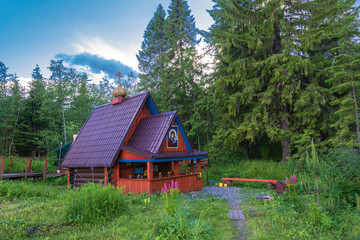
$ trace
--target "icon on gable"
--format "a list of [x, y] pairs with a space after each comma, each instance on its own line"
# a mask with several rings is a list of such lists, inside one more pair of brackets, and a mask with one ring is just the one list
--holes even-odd
[[178, 126], [171, 126], [167, 136], [167, 148], [178, 148]]

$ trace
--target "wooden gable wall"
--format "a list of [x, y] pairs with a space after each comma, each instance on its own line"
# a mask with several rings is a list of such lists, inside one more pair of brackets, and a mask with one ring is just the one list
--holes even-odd
[[[178, 129], [178, 147], [176, 148], [168, 148], [167, 145], [167, 136], [166, 134], [165, 140], [162, 147], [161, 152], [168, 152], [183, 151], [187, 151], [187, 149], [179, 128]], [[176, 121], [174, 121], [172, 125], [173, 126], [177, 126]]]

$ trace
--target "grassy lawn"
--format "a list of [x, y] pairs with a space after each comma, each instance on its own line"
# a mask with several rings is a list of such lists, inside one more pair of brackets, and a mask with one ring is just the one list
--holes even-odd
[[[115, 206], [116, 202], [109, 202], [110, 208], [102, 206], [103, 199], [97, 199], [102, 202], [92, 202], [92, 213], [95, 221], [82, 222], [76, 220], [76, 215], [71, 207], [71, 198], [78, 194], [77, 199], [85, 196], [66, 189], [64, 182], [67, 179], [54, 179], [46, 182], [26, 181], [19, 181], [15, 182], [5, 181], [0, 182], [0, 239], [103, 239], [233, 239], [234, 230], [227, 216], [229, 205], [224, 201], [220, 200], [213, 202], [211, 198], [199, 200], [186, 200], [180, 197], [174, 204], [175, 210], [171, 212], [163, 210], [168, 205], [162, 196], [156, 195], [123, 195], [118, 192], [107, 196], [107, 200], [117, 195], [122, 195], [121, 200], [120, 204], [124, 206], [124, 211], [108, 212], [111, 217], [97, 218], [101, 212], [105, 212]], [[94, 194], [91, 198], [98, 198], [94, 195], [102, 195], [101, 191], [90, 188], [86, 194]]]
[[[66, 188], [67, 179], [63, 178], [49, 178], [46, 182], [29, 180], [25, 181], [0, 181], [0, 239], [236, 239], [236, 230], [228, 217], [229, 204], [224, 200], [204, 196], [200, 199], [194, 198], [188, 199], [177, 193], [153, 195], [140, 194], [136, 195], [131, 194], [123, 195], [111, 186], [103, 187], [90, 184], [79, 191], [70, 190]], [[243, 188], [241, 206], [245, 214], [247, 227], [247, 239], [360, 239], [360, 211], [359, 182], [346, 180], [341, 174], [331, 174], [331, 165], [327, 165], [325, 174], [320, 177], [320, 202], [318, 206], [314, 186], [313, 177], [304, 170], [295, 172], [299, 177], [298, 187], [282, 196], [276, 195], [273, 189], [266, 189], [266, 184], [240, 182], [233, 185]], [[267, 161], [246, 161], [236, 164], [209, 166], [209, 178], [219, 182], [222, 177], [258, 178], [283, 180], [292, 173], [293, 163], [286, 163]], [[274, 199], [266, 202], [254, 199], [258, 193], [271, 193]]]

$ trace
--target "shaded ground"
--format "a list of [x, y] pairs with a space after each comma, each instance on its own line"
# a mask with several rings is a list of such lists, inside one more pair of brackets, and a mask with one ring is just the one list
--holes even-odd
[[185, 196], [198, 199], [206, 197], [212, 197], [214, 202], [218, 198], [222, 198], [227, 200], [230, 204], [231, 210], [229, 210], [228, 215], [233, 221], [232, 222], [238, 230], [238, 239], [246, 239], [246, 226], [245, 217], [242, 210], [241, 211], [240, 203], [242, 200], [241, 188], [231, 187], [203, 187], [203, 191], [190, 192]]

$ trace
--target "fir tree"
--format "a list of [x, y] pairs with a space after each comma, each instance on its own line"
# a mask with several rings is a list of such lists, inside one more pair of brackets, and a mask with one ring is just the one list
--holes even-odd
[[331, 78], [326, 81], [332, 85], [331, 90], [334, 95], [332, 102], [336, 109], [336, 120], [332, 126], [336, 129], [336, 131], [332, 140], [335, 146], [355, 147], [356, 145], [360, 149], [359, 111], [360, 65], [360, 51], [359, 36], [360, 38], [358, 15], [359, 17], [359, 8], [353, 7], [356, 1], [342, 1], [338, 6], [339, 16], [334, 25], [334, 33], [338, 39], [339, 44], [331, 50], [334, 57], [333, 65], [327, 69], [331, 74]]
[[322, 70], [331, 63], [330, 57], [326, 57], [335, 41], [329, 26], [334, 20], [333, 8], [337, 5], [332, 1], [251, 1], [218, 0], [210, 13], [216, 22], [211, 28], [209, 37], [218, 52], [217, 57], [219, 61], [215, 75], [218, 79], [216, 83], [220, 103], [224, 112], [224, 120], [229, 121], [231, 135], [235, 136], [242, 141], [248, 140], [254, 142], [265, 133], [271, 140], [282, 144], [282, 160], [286, 161], [296, 150], [301, 154], [304, 146], [310, 145], [310, 138], [323, 139], [328, 130], [325, 111], [329, 94], [325, 84], [326, 75]]
[[161, 79], [163, 68], [163, 55], [165, 51], [167, 46], [165, 38], [165, 34], [164, 27], [165, 17], [166, 13], [161, 4], [159, 4], [157, 9], [155, 12], [153, 17], [148, 24], [145, 30], [144, 35], [144, 39], [141, 45], [141, 49], [137, 56], [139, 63], [140, 77], [140, 81], [137, 88], [141, 91], [148, 90], [155, 92], [158, 90]]
[[[193, 106], [196, 101], [199, 94], [199, 88], [200, 74], [197, 56], [196, 47], [198, 43], [197, 37], [198, 33], [195, 24], [195, 20], [191, 13], [188, 5], [185, 0], [172, 0], [168, 10], [168, 16], [165, 22], [165, 33], [167, 45], [167, 50], [165, 56], [164, 71], [160, 85], [160, 89], [159, 94], [155, 95], [159, 108], [163, 111], [167, 111], [177, 109], [181, 118], [184, 122], [188, 121], [193, 112]], [[192, 128], [189, 124], [188, 129]]]

